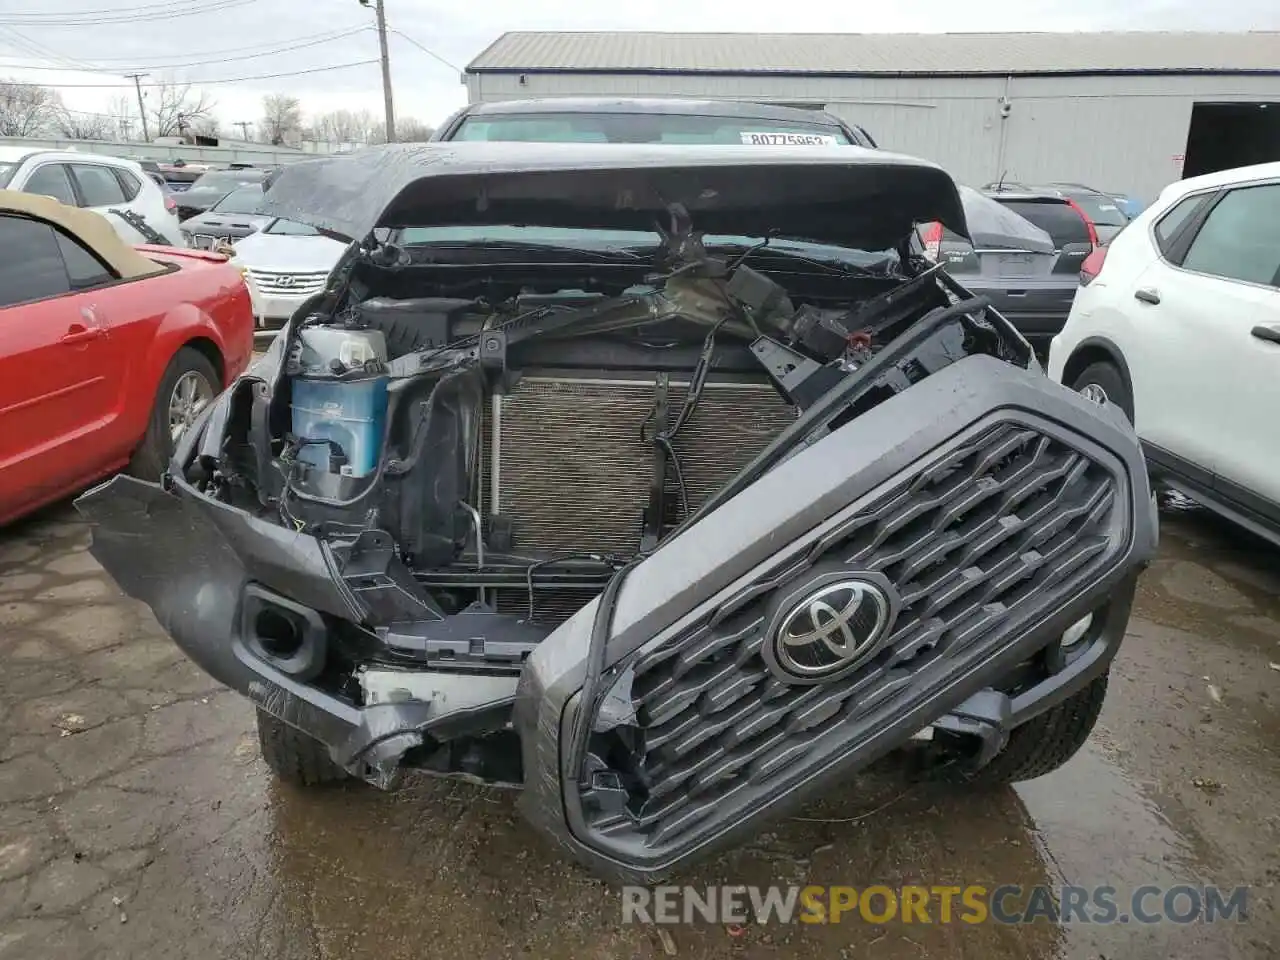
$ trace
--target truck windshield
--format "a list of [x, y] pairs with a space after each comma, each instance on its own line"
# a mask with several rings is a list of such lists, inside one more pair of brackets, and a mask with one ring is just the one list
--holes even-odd
[[[564, 112], [540, 114], [476, 115], [465, 119], [451, 139], [467, 141], [708, 144], [728, 144], [771, 145], [768, 141], [849, 145], [851, 141], [841, 128], [830, 124], [756, 119], [749, 117], [702, 116], [681, 114]], [[777, 137], [759, 138], [760, 134], [782, 135]]]

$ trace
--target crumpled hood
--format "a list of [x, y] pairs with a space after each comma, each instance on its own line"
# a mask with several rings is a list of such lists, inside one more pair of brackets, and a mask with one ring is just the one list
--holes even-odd
[[940, 221], [956, 234], [969, 235], [955, 182], [943, 169], [927, 161], [853, 146], [772, 147], [446, 142], [367, 148], [351, 156], [296, 163], [284, 169], [265, 196], [263, 211], [311, 225], [337, 237], [360, 241], [375, 228], [436, 225], [513, 224], [610, 229], [652, 230], [655, 223], [668, 223], [668, 206], [682, 203], [689, 211], [696, 229], [709, 233], [762, 236], [770, 233], [866, 249], [890, 249], [903, 240], [916, 222]]

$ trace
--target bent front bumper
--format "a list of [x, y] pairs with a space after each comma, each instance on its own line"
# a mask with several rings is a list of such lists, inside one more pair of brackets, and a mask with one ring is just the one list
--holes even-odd
[[[405, 750], [467, 725], [496, 730], [512, 719], [523, 749], [524, 813], [543, 833], [601, 874], [624, 881], [653, 881], [813, 796], [930, 726], [979, 736], [993, 755], [1011, 729], [1080, 689], [1106, 668], [1123, 636], [1138, 570], [1155, 551], [1156, 520], [1137, 439], [1124, 420], [1035, 374], [983, 356], [956, 362], [812, 443], [620, 575], [603, 595], [535, 646], [519, 675], [483, 685], [460, 675], [402, 684], [411, 694], [358, 704], [275, 668], [247, 639], [242, 613], [262, 590], [315, 615], [315, 631], [369, 619], [329, 545], [208, 499], [175, 477], [171, 491], [120, 477], [85, 495], [77, 504], [96, 525], [93, 552], [127, 592], [147, 602], [181, 648], [216, 678], [248, 695], [262, 708], [325, 742], [338, 762], [376, 784], [388, 785]], [[875, 578], [891, 596], [896, 618], [873, 653], [824, 682], [798, 684], [765, 655], [783, 617], [815, 587], [849, 577]], [[1030, 688], [1000, 687], [1019, 666], [1039, 657], [1048, 677]], [[1064, 652], [1060, 639], [1071, 626], [1092, 615], [1087, 636]]]

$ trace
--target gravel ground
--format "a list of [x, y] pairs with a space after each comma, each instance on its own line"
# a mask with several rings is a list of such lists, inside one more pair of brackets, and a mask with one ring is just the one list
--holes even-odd
[[735, 853], [702, 866], [688, 883], [997, 884], [1006, 883], [1211, 883], [1252, 886], [1248, 922], [1228, 925], [997, 926], [844, 923], [819, 927], [681, 926], [662, 938], [651, 928], [621, 924], [618, 893], [552, 855], [521, 822], [507, 793], [423, 778], [390, 795], [357, 784], [308, 794], [275, 784], [259, 757], [250, 706], [206, 678], [166, 639], [146, 609], [122, 597], [86, 551], [88, 532], [65, 505], [0, 534], [0, 958], [380, 958], [466, 957], [645, 958], [675, 955], [698, 958], [1144, 958], [1276, 956], [1280, 945], [1274, 886], [1280, 878], [1280, 754], [1280, 572], [1280, 555], [1193, 511], [1166, 516], [1160, 558], [1146, 575], [1099, 729], [1083, 753], [1058, 773], [1018, 788], [976, 795], [957, 788], [907, 787], [889, 774], [865, 778]]

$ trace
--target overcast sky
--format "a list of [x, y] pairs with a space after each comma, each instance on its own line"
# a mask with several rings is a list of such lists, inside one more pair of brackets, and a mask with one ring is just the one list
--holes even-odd
[[[224, 125], [259, 119], [263, 94], [283, 93], [299, 97], [308, 115], [343, 107], [381, 112], [380, 74], [376, 63], [331, 70], [326, 68], [378, 58], [373, 13], [354, 0], [3, 0], [0, 4], [0, 77], [57, 86], [69, 108], [108, 113], [113, 99], [134, 89], [120, 74], [144, 69], [157, 78], [196, 81], [217, 100], [217, 112]], [[695, 3], [684, 0], [585, 3], [558, 0], [385, 0], [391, 36], [390, 47], [397, 114], [435, 123], [466, 101], [458, 71], [423, 52], [406, 36], [460, 69], [505, 30], [599, 30], [867, 32], [1280, 29], [1280, 0], [922, 0], [895, 6], [875, 0], [742, 0]], [[318, 69], [314, 72], [268, 79], [223, 80]], [[354, 32], [329, 42], [309, 42], [347, 30]], [[69, 69], [71, 65], [97, 69], [93, 72]]]

